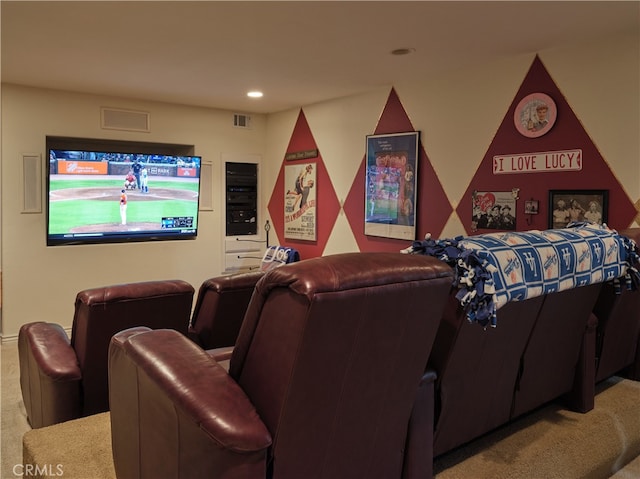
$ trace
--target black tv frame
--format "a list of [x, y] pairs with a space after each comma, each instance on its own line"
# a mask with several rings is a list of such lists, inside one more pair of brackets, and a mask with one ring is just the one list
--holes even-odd
[[197, 235], [199, 216], [199, 203], [196, 212], [196, 230], [187, 234], [180, 233], [178, 228], [166, 232], [161, 230], [114, 233], [106, 235], [69, 235], [65, 237], [49, 235], [50, 207], [50, 193], [49, 189], [51, 164], [48, 155], [51, 150], [86, 151], [113, 153], [136, 154], [187, 157], [200, 157], [194, 153], [195, 145], [100, 139], [51, 136], [46, 136], [46, 143], [47, 162], [46, 171], [46, 218], [45, 233], [47, 246], [54, 246], [88, 244], [100, 244], [155, 241], [196, 239]]

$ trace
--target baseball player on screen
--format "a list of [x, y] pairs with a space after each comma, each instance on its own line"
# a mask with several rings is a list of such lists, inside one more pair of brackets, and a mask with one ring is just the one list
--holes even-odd
[[143, 165], [141, 172], [140, 184], [140, 188], [142, 193], [148, 193], [148, 172], [147, 167]]
[[132, 170], [130, 169], [125, 179], [124, 185], [126, 190], [127, 189], [135, 190], [137, 187], [136, 179], [134, 175]]
[[124, 188], [121, 191], [120, 200], [119, 205], [120, 203], [120, 211], [121, 223], [122, 225], [126, 225], [127, 220], [126, 215], [127, 217], [127, 195]]

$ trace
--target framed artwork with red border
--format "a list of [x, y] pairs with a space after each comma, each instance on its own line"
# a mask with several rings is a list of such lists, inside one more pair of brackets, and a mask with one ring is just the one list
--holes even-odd
[[557, 116], [557, 109], [554, 100], [549, 96], [543, 93], [533, 93], [524, 97], [517, 105], [514, 114], [514, 124], [519, 133], [528, 138], [537, 138], [549, 132], [555, 124]]

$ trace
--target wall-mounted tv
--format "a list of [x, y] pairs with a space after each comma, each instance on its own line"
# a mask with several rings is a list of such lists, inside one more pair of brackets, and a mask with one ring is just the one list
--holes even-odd
[[105, 151], [96, 148], [84, 149], [57, 147], [53, 141], [47, 148], [49, 158], [46, 177], [47, 201], [46, 241], [48, 246], [77, 244], [187, 239], [196, 237], [198, 226], [201, 157], [189, 155]]

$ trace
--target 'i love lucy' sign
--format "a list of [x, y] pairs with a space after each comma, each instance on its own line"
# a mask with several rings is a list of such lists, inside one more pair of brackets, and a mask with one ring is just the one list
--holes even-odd
[[582, 169], [582, 150], [579, 149], [575, 150], [570, 150], [517, 154], [502, 155], [493, 157], [493, 174], [533, 173], [538, 172], [573, 171], [578, 171]]

